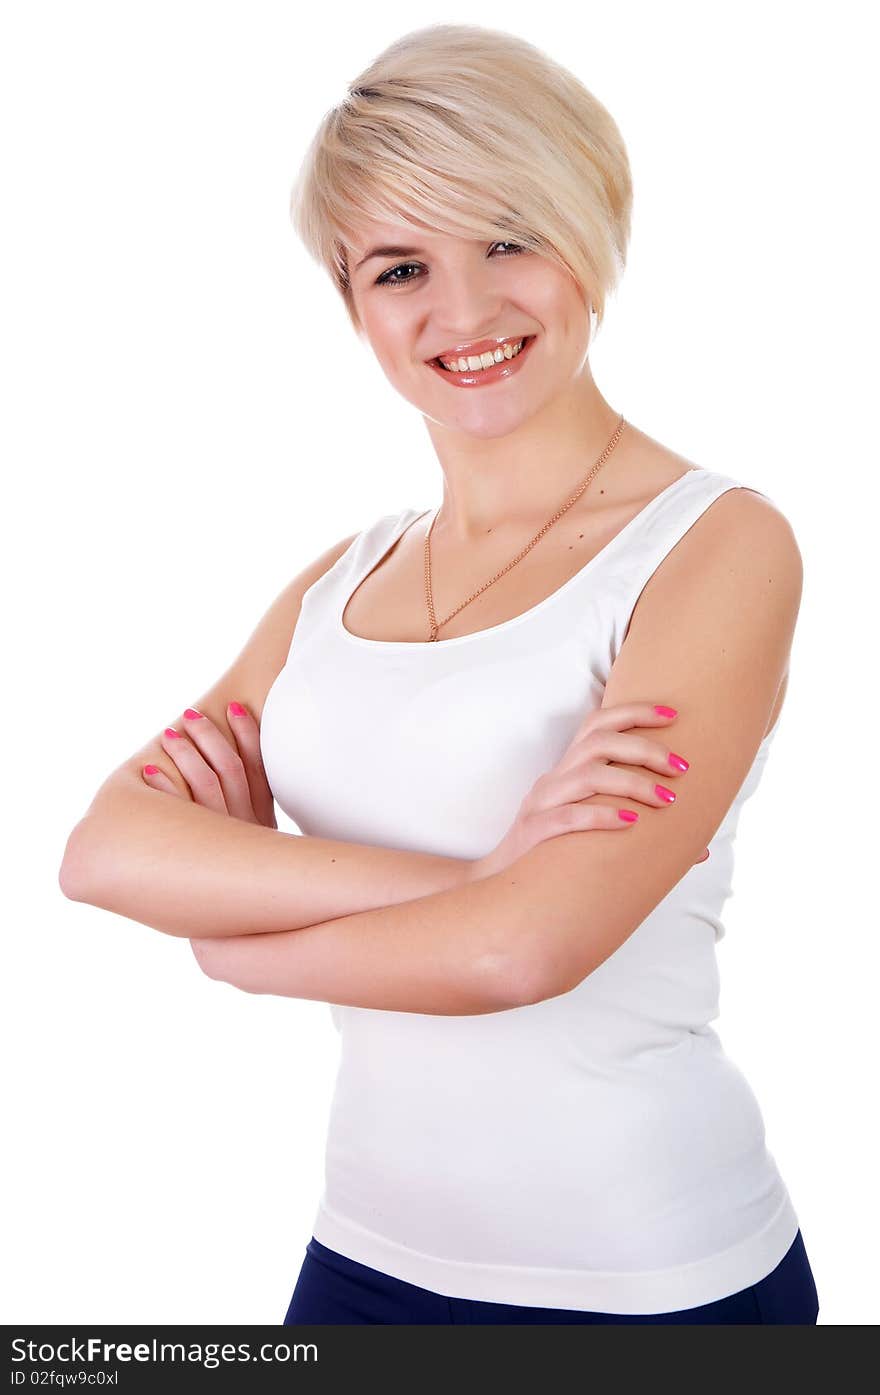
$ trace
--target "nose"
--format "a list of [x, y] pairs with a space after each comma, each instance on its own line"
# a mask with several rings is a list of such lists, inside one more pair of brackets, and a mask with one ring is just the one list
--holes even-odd
[[491, 286], [489, 268], [479, 266], [475, 268], [463, 268], [433, 281], [435, 296], [433, 304], [434, 321], [437, 327], [435, 336], [448, 346], [492, 336], [504, 322], [505, 299]]

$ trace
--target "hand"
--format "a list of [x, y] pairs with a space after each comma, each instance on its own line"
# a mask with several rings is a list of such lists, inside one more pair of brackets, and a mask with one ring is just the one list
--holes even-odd
[[[591, 710], [557, 765], [538, 779], [525, 798], [509, 831], [492, 852], [474, 862], [471, 875], [476, 880], [501, 870], [541, 841], [569, 832], [599, 829], [626, 830], [636, 821], [622, 821], [617, 809], [582, 802], [598, 792], [655, 807], [667, 807], [667, 802], [655, 792], [655, 777], [644, 773], [645, 767], [662, 775], [661, 784], [684, 773], [669, 763], [669, 749], [648, 737], [631, 733], [631, 727], [660, 727], [675, 719], [658, 713], [652, 703], [628, 703]], [[697, 861], [703, 863], [709, 856], [708, 847]]]
[[[164, 750], [177, 767], [189, 788], [193, 802], [231, 817], [277, 829], [273, 797], [267, 781], [261, 755], [258, 723], [241, 703], [230, 703], [228, 710], [228, 723], [235, 736], [235, 746], [207, 716], [189, 707], [183, 715], [183, 731], [175, 734], [176, 728], [166, 728], [161, 739]], [[154, 766], [144, 766], [141, 777], [151, 788], [186, 798], [163, 772]]]

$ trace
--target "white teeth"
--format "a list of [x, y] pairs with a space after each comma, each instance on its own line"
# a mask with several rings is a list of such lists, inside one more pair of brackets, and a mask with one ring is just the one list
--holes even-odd
[[438, 358], [444, 369], [455, 372], [480, 371], [506, 359], [510, 359], [518, 354], [524, 345], [525, 339], [512, 344], [508, 342], [502, 346], [498, 346], [494, 351], [484, 353], [478, 356], [472, 356], [455, 359]]

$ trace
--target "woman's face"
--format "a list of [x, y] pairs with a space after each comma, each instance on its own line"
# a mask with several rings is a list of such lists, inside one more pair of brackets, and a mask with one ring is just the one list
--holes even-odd
[[[489, 243], [429, 232], [393, 223], [374, 222], [358, 231], [356, 244], [349, 248], [351, 292], [363, 331], [385, 375], [400, 394], [428, 418], [454, 430], [486, 438], [507, 435], [576, 384], [586, 362], [590, 332], [589, 305], [573, 277], [549, 259], [504, 240]], [[462, 369], [461, 358], [474, 358], [493, 349], [493, 366], [483, 371], [450, 371], [437, 365], [438, 356]], [[516, 357], [498, 359], [497, 349], [505, 342], [513, 346], [524, 337], [527, 341]]]

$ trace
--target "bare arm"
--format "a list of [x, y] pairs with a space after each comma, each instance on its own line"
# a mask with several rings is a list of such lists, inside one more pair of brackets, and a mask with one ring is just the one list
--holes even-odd
[[292, 930], [367, 909], [390, 905], [465, 882], [473, 865], [465, 860], [289, 834], [237, 819], [148, 790], [133, 774], [129, 782], [116, 777], [93, 811], [71, 833], [60, 878], [64, 894], [178, 937], [222, 937]]
[[[109, 776], [68, 838], [58, 879], [64, 894], [182, 938], [245, 935], [291, 929], [406, 900], [459, 884], [470, 875], [472, 863], [460, 859], [294, 835], [220, 814], [193, 801], [188, 787], [158, 735]], [[304, 592], [344, 553], [351, 537], [329, 549], [278, 596], [233, 664], [196, 705], [235, 745], [226, 711], [229, 701], [243, 702], [259, 722], [266, 695], [287, 656]], [[185, 797], [175, 799], [148, 787], [140, 773], [147, 762], [155, 763]], [[264, 788], [260, 796], [271, 808], [271, 794]], [[178, 717], [168, 724], [183, 729], [185, 723]]]
[[529, 1000], [513, 952], [534, 913], [532, 902], [520, 896], [513, 868], [399, 905], [351, 915], [295, 931], [262, 935], [191, 941], [194, 953], [204, 973], [246, 992], [294, 997], [369, 1008], [442, 1015], [474, 1015], [513, 1008]]

